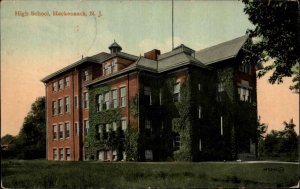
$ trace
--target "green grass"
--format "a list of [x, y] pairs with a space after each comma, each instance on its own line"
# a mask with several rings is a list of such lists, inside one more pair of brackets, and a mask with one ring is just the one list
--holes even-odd
[[28, 161], [16, 160], [6, 160], [1, 162], [3, 182], [4, 186], [10, 188], [111, 188], [145, 188], [149, 187], [172, 188], [220, 187], [245, 187], [249, 188], [268, 187], [272, 188], [277, 187], [289, 187], [297, 184], [297, 175], [298, 164], [258, 163], [247, 164], [235, 162], [217, 163], [210, 162], [196, 163], [117, 163], [85, 162], [59, 162], [39, 160]]

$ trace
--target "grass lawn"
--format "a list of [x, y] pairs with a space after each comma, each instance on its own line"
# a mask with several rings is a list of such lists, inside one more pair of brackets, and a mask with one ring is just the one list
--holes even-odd
[[10, 188], [102, 188], [144, 188], [151, 187], [170, 188], [223, 187], [244, 187], [251, 188], [268, 187], [272, 188], [277, 187], [288, 187], [296, 185], [298, 176], [297, 171], [298, 165], [294, 163], [243, 163], [237, 162], [215, 163], [211, 162], [193, 163], [126, 163], [128, 162], [116, 163], [86, 162], [62, 162], [39, 160], [24, 161], [20, 160], [3, 160], [1, 163], [3, 186]]

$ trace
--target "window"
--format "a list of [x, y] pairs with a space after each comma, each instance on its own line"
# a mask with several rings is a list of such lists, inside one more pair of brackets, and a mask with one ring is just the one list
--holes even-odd
[[224, 83], [218, 83], [218, 91], [219, 93], [224, 91]]
[[74, 107], [77, 108], [78, 108], [78, 97], [76, 96], [74, 96]]
[[102, 132], [102, 125], [96, 125], [96, 136], [95, 137], [98, 141], [100, 138], [100, 136]]
[[159, 93], [159, 102], [161, 106], [162, 104], [162, 88], [160, 88]]
[[58, 89], [61, 90], [63, 89], [64, 80], [62, 79], [60, 79], [58, 85]]
[[59, 124], [59, 138], [62, 139], [64, 138], [64, 129], [63, 124]]
[[86, 92], [84, 92], [83, 95], [83, 106], [86, 110], [87, 109], [89, 108], [89, 104], [88, 99], [89, 101], [88, 97], [88, 93]]
[[177, 150], [179, 150], [181, 146], [181, 139], [179, 134], [177, 133], [175, 133], [174, 138], [174, 148]]
[[198, 83], [198, 91], [201, 91], [201, 85], [202, 84]]
[[202, 107], [200, 105], [198, 108], [198, 115], [199, 119], [202, 118]]
[[70, 137], [70, 123], [68, 122], [69, 123], [65, 123], [65, 132], [66, 130], [65, 136], [66, 138]]
[[57, 113], [57, 106], [56, 101], [52, 101], [52, 115], [56, 115]]
[[96, 99], [97, 101], [96, 100], [97, 104], [96, 102], [97, 108], [98, 113], [100, 111], [102, 111], [102, 107], [103, 95], [101, 94], [99, 95], [98, 95]]
[[152, 150], [145, 150], [145, 159], [148, 160], [153, 160], [153, 154]]
[[113, 108], [117, 108], [118, 104], [117, 99], [117, 90], [112, 90], [112, 106]]
[[55, 147], [53, 150], [53, 160], [58, 160], [58, 151]]
[[84, 120], [84, 135], [86, 136], [88, 134], [89, 126], [89, 121], [88, 120]]
[[74, 123], [75, 132], [78, 136], [79, 134], [79, 126], [77, 122]]
[[176, 102], [180, 101], [180, 84], [178, 81], [174, 86], [173, 97], [173, 101]]
[[70, 76], [67, 76], [65, 79], [65, 87], [69, 87], [70, 85]]
[[113, 72], [117, 72], [118, 70], [117, 58], [116, 60], [115, 58], [112, 62], [112, 68]]
[[66, 160], [70, 160], [71, 159], [70, 156], [70, 148], [66, 148]]
[[57, 138], [57, 125], [53, 125], [53, 140], [56, 140]]
[[70, 98], [69, 97], [65, 97], [65, 112], [70, 112]]
[[105, 72], [105, 76], [107, 76], [111, 74], [111, 65], [109, 63], [104, 66]]
[[110, 109], [109, 108], [110, 100], [110, 96], [109, 92], [106, 92], [104, 96], [104, 105], [103, 109], [106, 110]]
[[52, 89], [53, 93], [55, 91], [57, 91], [57, 82], [53, 82], [52, 85]]
[[146, 86], [144, 88], [145, 104], [148, 105], [152, 105], [151, 92], [151, 88]]
[[62, 99], [59, 99], [58, 102], [58, 114], [62, 114], [63, 108], [63, 103]]
[[113, 161], [117, 161], [117, 152], [118, 151], [114, 150], [112, 155], [112, 159]]
[[64, 153], [63, 148], [59, 148], [59, 160], [63, 160], [64, 156]]
[[89, 74], [88, 70], [85, 70], [84, 72], [83, 79], [84, 81], [88, 81], [89, 79]]
[[239, 67], [239, 71], [246, 73], [252, 74], [251, 73], [251, 65], [249, 64], [240, 64]]
[[126, 107], [126, 87], [122, 87], [121, 89], [120, 87], [120, 93], [121, 103], [121, 107]]
[[238, 88], [238, 94], [241, 102], [242, 101], [247, 101], [251, 102], [251, 93], [250, 89], [245, 88], [241, 87]]
[[116, 131], [117, 129], [117, 125], [115, 121], [114, 123], [113, 121], [112, 126], [113, 131]]
[[106, 132], [109, 132], [110, 128], [110, 124], [106, 124]]
[[125, 131], [127, 128], [127, 121], [125, 120], [121, 120], [121, 126], [123, 131]]
[[148, 138], [151, 134], [151, 120], [147, 119], [145, 119], [145, 133]]

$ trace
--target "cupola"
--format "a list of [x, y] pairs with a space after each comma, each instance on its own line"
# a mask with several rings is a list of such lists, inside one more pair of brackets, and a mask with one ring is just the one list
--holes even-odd
[[115, 39], [114, 41], [109, 47], [111, 54], [114, 54], [120, 52], [122, 49], [122, 47], [118, 44], [115, 42]]

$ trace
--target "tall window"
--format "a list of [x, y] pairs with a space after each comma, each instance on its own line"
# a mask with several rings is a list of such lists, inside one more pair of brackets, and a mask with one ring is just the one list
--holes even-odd
[[86, 136], [88, 134], [89, 128], [89, 121], [88, 120], [84, 120], [84, 135]]
[[97, 109], [98, 113], [100, 111], [102, 111], [102, 107], [103, 95], [101, 94], [99, 95], [98, 95], [96, 99], [97, 101], [96, 106], [97, 104]]
[[240, 64], [239, 67], [239, 71], [246, 73], [252, 74], [251, 73], [251, 65], [249, 64]]
[[57, 138], [57, 125], [53, 125], [53, 139], [56, 140]]
[[63, 89], [64, 80], [62, 79], [60, 79], [58, 84], [58, 88], [59, 90]]
[[117, 124], [118, 123], [114, 122], [113, 121], [112, 126], [113, 131], [116, 131], [117, 129]]
[[114, 59], [112, 62], [112, 69], [114, 73], [117, 72], [118, 68], [117, 59]]
[[110, 132], [109, 131], [111, 127], [110, 124], [106, 124], [106, 132]]
[[52, 85], [52, 91], [57, 91], [57, 82], [53, 82]]
[[86, 110], [87, 109], [89, 108], [89, 104], [88, 99], [89, 101], [88, 97], [88, 93], [86, 92], [84, 92], [83, 95], [83, 106]]
[[70, 98], [69, 97], [65, 97], [65, 112], [70, 112]]
[[62, 114], [63, 110], [63, 103], [62, 99], [59, 99], [58, 102], [58, 114]]
[[121, 107], [126, 107], [126, 87], [122, 87], [121, 89], [120, 87], [120, 95]]
[[59, 160], [63, 160], [64, 158], [64, 153], [63, 148], [59, 148]]
[[145, 150], [145, 159], [148, 160], [153, 160], [153, 154], [152, 150]]
[[181, 138], [179, 134], [180, 133], [175, 133], [174, 136], [174, 148], [177, 150], [179, 150], [181, 146]]
[[89, 74], [88, 70], [85, 70], [84, 72], [83, 79], [84, 81], [88, 81], [89, 79]]
[[225, 91], [224, 88], [224, 83], [220, 82], [222, 83], [218, 83], [217, 88], [218, 86], [217, 90], [218, 94], [217, 95], [217, 101], [222, 102], [223, 100], [223, 92]]
[[180, 82], [178, 82], [174, 85], [173, 96], [173, 101], [176, 102], [180, 101]]
[[56, 101], [52, 101], [52, 115], [56, 115], [57, 113], [57, 105]]
[[239, 87], [238, 90], [238, 94], [241, 102], [242, 101], [247, 101], [251, 102], [251, 90], [246, 88]]
[[202, 84], [198, 83], [198, 91], [201, 91], [201, 85]]
[[64, 128], [63, 124], [59, 124], [59, 138], [62, 139], [64, 138]]
[[123, 131], [125, 131], [127, 128], [127, 122], [124, 118], [122, 121], [121, 119], [121, 126]]
[[67, 76], [65, 79], [65, 87], [69, 87], [70, 85], [70, 76]]
[[65, 136], [66, 138], [70, 137], [70, 123], [68, 122], [66, 123], [65, 124], [65, 132], [66, 130]]
[[74, 123], [75, 132], [78, 136], [79, 134], [79, 126], [77, 122]]
[[151, 134], [151, 120], [147, 119], [145, 119], [145, 131], [147, 137], [148, 135], [148, 138]]
[[144, 88], [145, 104], [148, 105], [152, 105], [151, 92], [151, 88], [146, 86]]
[[200, 105], [198, 108], [198, 115], [199, 119], [202, 118], [202, 107]]
[[117, 99], [117, 90], [115, 89], [116, 90], [112, 90], [112, 106], [113, 108], [117, 108], [118, 104]]
[[66, 160], [70, 160], [71, 159], [70, 156], [70, 148], [66, 148], [66, 154], [65, 152], [66, 156]]
[[109, 107], [110, 101], [110, 93], [108, 92], [106, 92], [104, 96], [104, 105], [103, 109], [106, 110], [108, 110], [110, 106]]
[[218, 91], [219, 93], [224, 91], [224, 83], [218, 83]]
[[58, 151], [55, 147], [53, 150], [53, 160], [58, 160]]

